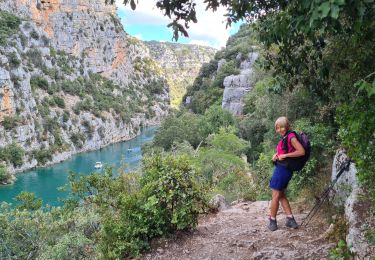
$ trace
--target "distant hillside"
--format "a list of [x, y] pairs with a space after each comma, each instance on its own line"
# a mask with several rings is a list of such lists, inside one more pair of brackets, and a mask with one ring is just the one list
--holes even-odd
[[172, 43], [165, 43], [153, 41], [145, 42], [144, 43], [150, 50], [151, 55], [163, 69], [167, 79], [168, 85], [170, 86], [171, 106], [177, 108], [180, 104], [183, 96], [186, 92], [186, 89], [191, 86], [198, 75], [199, 71], [203, 64], [210, 62], [214, 57], [217, 50], [213, 48], [196, 45]]

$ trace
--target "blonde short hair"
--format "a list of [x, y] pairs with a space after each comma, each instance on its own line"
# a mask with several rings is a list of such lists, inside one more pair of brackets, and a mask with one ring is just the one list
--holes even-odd
[[289, 130], [290, 126], [290, 125], [289, 121], [287, 117], [283, 116], [284, 117], [279, 117], [275, 122], [275, 130], [277, 126], [283, 127], [287, 130]]

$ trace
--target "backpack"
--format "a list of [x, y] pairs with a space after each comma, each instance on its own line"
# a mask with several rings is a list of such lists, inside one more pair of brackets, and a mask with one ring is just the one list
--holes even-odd
[[287, 153], [288, 151], [288, 138], [287, 138], [290, 133], [294, 133], [295, 134], [297, 139], [301, 144], [303, 147], [305, 151], [305, 155], [299, 157], [287, 158], [280, 163], [285, 166], [290, 170], [293, 171], [300, 171], [304, 167], [310, 156], [311, 150], [311, 145], [308, 137], [304, 132], [298, 133], [294, 131], [289, 131], [283, 139], [283, 147], [285, 152]]

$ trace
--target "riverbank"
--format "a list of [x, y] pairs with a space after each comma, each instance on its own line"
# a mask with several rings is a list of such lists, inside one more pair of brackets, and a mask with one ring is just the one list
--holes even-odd
[[18, 180], [12, 185], [0, 186], [0, 201], [5, 201], [10, 203], [14, 202], [13, 198], [23, 191], [32, 192], [38, 197], [43, 199], [45, 204], [56, 205], [63, 204], [57, 200], [68, 196], [68, 192], [58, 192], [59, 187], [66, 185], [69, 181], [68, 179], [69, 171], [73, 171], [80, 174], [87, 175], [93, 172], [102, 172], [94, 168], [95, 162], [100, 161], [105, 165], [113, 167], [115, 174], [121, 166], [121, 171], [128, 171], [138, 167], [142, 159], [141, 146], [145, 143], [152, 141], [157, 127], [149, 127], [144, 129], [141, 133], [133, 139], [109, 145], [97, 150], [79, 153], [74, 155], [69, 159], [57, 164], [51, 165], [47, 167], [39, 167], [16, 175]]
[[8, 166], [8, 170], [10, 175], [15, 176], [21, 173], [23, 173], [29, 170], [36, 170], [41, 168], [45, 168], [68, 160], [73, 156], [81, 153], [93, 151], [102, 149], [110, 145], [126, 141], [130, 141], [140, 135], [143, 129], [156, 127], [157, 128], [160, 124], [159, 120], [158, 122], [153, 122], [149, 123], [142, 127], [137, 127], [137, 132], [127, 135], [121, 136], [108, 142], [100, 142], [95, 145], [84, 146], [80, 149], [74, 149], [60, 153], [52, 155], [52, 160], [48, 161], [43, 165], [38, 165], [38, 160], [34, 159], [25, 163], [20, 167], [13, 167], [12, 165]]

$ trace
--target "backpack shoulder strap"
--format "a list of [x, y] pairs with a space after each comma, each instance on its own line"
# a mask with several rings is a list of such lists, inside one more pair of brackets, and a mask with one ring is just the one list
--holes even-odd
[[283, 138], [283, 146], [285, 153], [288, 153], [288, 138], [289, 134], [294, 133], [297, 139], [298, 140], [299, 140], [298, 138], [298, 134], [294, 131], [288, 131]]

